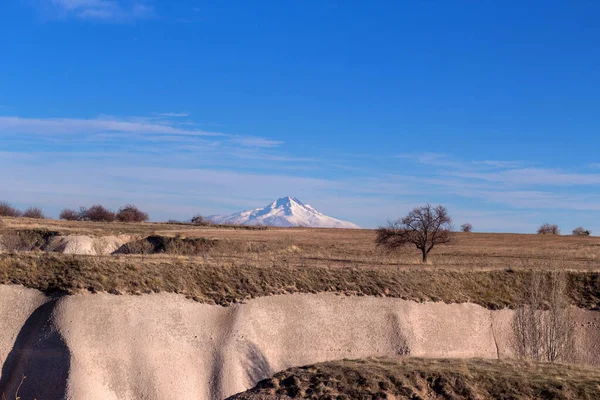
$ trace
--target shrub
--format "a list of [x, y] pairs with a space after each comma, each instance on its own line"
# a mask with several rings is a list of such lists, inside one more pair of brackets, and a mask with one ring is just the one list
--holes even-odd
[[112, 211], [108, 209], [101, 205], [94, 205], [88, 209], [82, 208], [81, 209], [79, 217], [80, 220], [84, 220], [96, 222], [114, 222], [116, 218], [116, 214]]
[[0, 216], [11, 217], [20, 217], [22, 213], [21, 212], [21, 211], [17, 209], [8, 203], [4, 201], [0, 201]]
[[473, 227], [470, 223], [466, 223], [462, 225], [461, 226], [461, 231], [464, 232], [468, 233], [472, 232]]
[[575, 236], [590, 236], [592, 231], [586, 230], [582, 227], [578, 227], [573, 230], [572, 233]]
[[198, 214], [191, 219], [191, 222], [196, 225], [204, 226], [208, 226], [212, 224], [212, 222], [205, 217], [199, 214]]
[[61, 220], [74, 221], [78, 220], [80, 215], [77, 211], [70, 209], [63, 209], [60, 214], [59, 217]]
[[513, 347], [518, 358], [552, 362], [573, 362], [574, 338], [574, 329], [575, 322], [570, 309], [570, 300], [568, 294], [568, 280], [565, 273], [555, 271], [548, 273], [536, 271], [531, 273], [531, 281], [524, 293], [521, 294], [520, 305], [513, 315], [513, 330], [514, 336], [512, 341]]
[[39, 219], [45, 219], [45, 217], [41, 208], [37, 207], [31, 207], [27, 209], [22, 213], [22, 217], [28, 218]]
[[545, 234], [560, 235], [560, 231], [558, 225], [554, 224], [545, 223], [539, 227], [537, 233], [540, 234]]
[[147, 213], [141, 211], [134, 205], [127, 205], [119, 209], [119, 210], [116, 216], [117, 220], [121, 222], [144, 222], [148, 221], [149, 217]]

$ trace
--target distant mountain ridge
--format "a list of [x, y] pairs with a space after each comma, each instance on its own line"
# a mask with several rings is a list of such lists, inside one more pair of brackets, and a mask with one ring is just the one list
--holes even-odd
[[321, 228], [334, 228], [361, 229], [357, 225], [347, 221], [343, 221], [326, 215], [318, 211], [309, 205], [303, 203], [295, 197], [288, 196], [280, 198], [265, 207], [255, 209], [224, 216], [220, 215], [210, 216], [207, 218], [214, 223], [221, 224], [254, 225], [263, 225], [283, 227], [290, 227], [301, 226]]

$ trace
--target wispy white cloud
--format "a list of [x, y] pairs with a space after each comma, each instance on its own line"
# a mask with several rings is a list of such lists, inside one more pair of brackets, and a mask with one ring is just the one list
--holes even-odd
[[144, 18], [148, 18], [154, 16], [154, 7], [146, 2], [139, 0], [51, 0], [51, 3], [57, 11], [68, 17], [73, 17], [81, 19], [89, 19], [109, 21], [121, 21]]
[[559, 186], [583, 186], [600, 185], [600, 174], [596, 173], [588, 173], [582, 172], [576, 173], [566, 172], [554, 169], [536, 168], [522, 168], [518, 169], [512, 169], [496, 172], [457, 172], [452, 174], [459, 177], [494, 182], [519, 185], [536, 185]]
[[424, 153], [408, 154], [403, 154], [397, 155], [397, 158], [403, 159], [407, 159], [412, 160], [420, 164], [431, 166], [442, 167], [458, 167], [462, 165], [459, 161], [453, 160], [449, 155], [442, 153], [435, 153], [428, 152]]
[[[402, 159], [413, 160], [417, 163], [434, 168], [435, 175], [448, 176], [461, 179], [464, 185], [471, 181], [479, 181], [507, 185], [512, 187], [525, 185], [534, 186], [591, 186], [600, 185], [600, 173], [587, 171], [581, 168], [577, 171], [567, 171], [555, 168], [529, 167], [525, 161], [487, 160], [478, 160], [462, 161], [445, 154], [433, 153], [422, 153], [418, 154], [403, 154], [396, 157]], [[600, 167], [600, 165], [591, 164], [586, 167], [592, 168]]]
[[235, 137], [230, 139], [230, 141], [246, 147], [269, 148], [277, 147], [283, 144], [283, 141], [272, 140], [263, 138], [255, 137], [243, 137]]
[[154, 114], [159, 116], [166, 117], [175, 117], [173, 118], [182, 117], [189, 117], [190, 115], [189, 113], [181, 112], [166, 112], [162, 113], [156, 113]]
[[485, 160], [481, 161], [473, 161], [473, 164], [478, 165], [493, 167], [500, 168], [513, 168], [522, 167], [525, 163], [522, 161], [511, 161], [491, 160]]
[[61, 118], [28, 118], [13, 116], [0, 116], [0, 134], [5, 133], [13, 133], [39, 135], [86, 134], [95, 133], [112, 132], [150, 134], [166, 134], [200, 136], [225, 136], [224, 134], [216, 132], [209, 132], [198, 129], [180, 127], [176, 125], [142, 120], [138, 121], [134, 120], [121, 119], [113, 117], [102, 117], [91, 119]]
[[184, 125], [176, 119], [149, 117], [131, 117], [121, 118], [106, 116], [88, 119], [76, 118], [30, 118], [14, 116], [0, 116], [0, 140], [4, 139], [26, 143], [57, 143], [82, 147], [87, 147], [97, 144], [103, 144], [105, 149], [110, 148], [121, 149], [125, 139], [130, 146], [135, 146], [137, 152], [147, 153], [156, 152], [192, 152], [204, 159], [216, 159], [229, 160], [242, 158], [276, 162], [289, 162], [304, 161], [288, 155], [271, 151], [283, 145], [282, 141], [258, 137], [201, 130], [188, 120]]

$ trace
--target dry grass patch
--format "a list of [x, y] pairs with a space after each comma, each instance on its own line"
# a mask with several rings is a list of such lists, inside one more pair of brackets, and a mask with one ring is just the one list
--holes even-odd
[[326, 400], [375, 399], [418, 399], [427, 400], [450, 399], [523, 399], [590, 400], [600, 398], [600, 370], [592, 368], [555, 364], [533, 363], [509, 361], [459, 360], [446, 360], [407, 358], [388, 358], [330, 362], [292, 369], [276, 374], [273, 378], [260, 382], [253, 390], [230, 397], [231, 400], [321, 399]]
[[11, 252], [17, 252], [39, 250], [45, 250], [51, 243], [53, 239], [59, 235], [57, 231], [51, 231], [44, 229], [29, 229], [25, 230], [17, 230], [5, 231], [0, 237], [0, 250]]
[[[19, 284], [46, 292], [78, 293], [82, 291], [136, 294], [158, 292], [180, 293], [201, 302], [227, 304], [252, 298], [277, 294], [333, 292], [348, 295], [362, 295], [399, 298], [416, 301], [441, 301], [451, 303], [472, 302], [491, 309], [517, 306], [521, 295], [531, 283], [531, 271], [523, 270], [460, 271], [439, 269], [361, 268], [352, 267], [338, 268], [273, 264], [265, 265], [260, 254], [225, 263], [206, 257], [198, 257], [163, 255], [137, 256], [75, 256], [42, 253], [0, 254], [0, 284]], [[567, 274], [569, 301], [582, 308], [600, 309], [600, 274], [593, 272], [572, 272]]]

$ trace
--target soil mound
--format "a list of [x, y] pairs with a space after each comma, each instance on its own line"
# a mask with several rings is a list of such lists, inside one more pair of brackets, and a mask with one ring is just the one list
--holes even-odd
[[9, 252], [18, 251], [29, 251], [40, 250], [44, 251], [48, 249], [54, 241], [59, 236], [59, 232], [42, 229], [28, 229], [24, 230], [7, 231], [2, 235], [0, 237], [0, 250]]
[[182, 255], [200, 255], [205, 254], [217, 244], [218, 240], [203, 238], [183, 238], [154, 235], [143, 239], [132, 241], [123, 245], [116, 250], [113, 254], [151, 254], [162, 253]]
[[252, 390], [230, 397], [229, 400], [329, 399], [333, 400], [370, 399], [420, 399], [425, 400], [452, 399], [521, 399], [592, 400], [600, 397], [600, 369], [587, 368], [566, 365], [504, 361], [396, 358], [331, 362], [290, 369], [277, 374], [273, 378], [262, 381]]
[[96, 238], [80, 235], [72, 235], [68, 236], [62, 236], [55, 239], [52, 245], [53, 247], [51, 251], [67, 254], [82, 255], [102, 255], [111, 254], [121, 247], [128, 240], [128, 236], [108, 236]]

